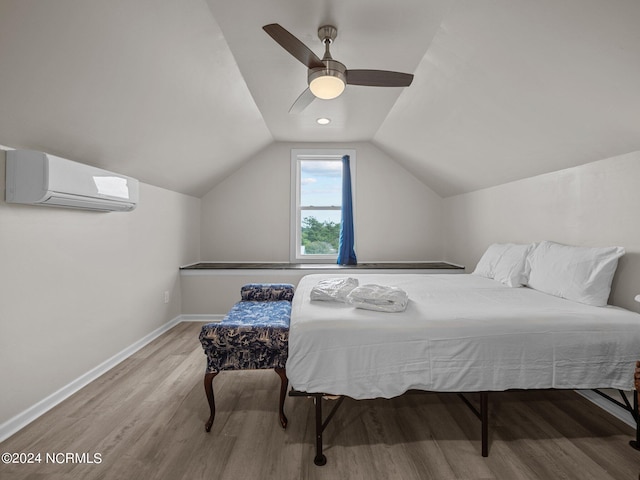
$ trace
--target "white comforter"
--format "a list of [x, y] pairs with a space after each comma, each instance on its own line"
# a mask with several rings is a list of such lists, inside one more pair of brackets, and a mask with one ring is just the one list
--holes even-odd
[[593, 307], [558, 298], [526, 288], [509, 288], [496, 281], [473, 275], [447, 274], [351, 274], [361, 282], [400, 287], [408, 293], [409, 302], [405, 312], [387, 313], [358, 309], [342, 303], [310, 301], [310, 291], [317, 282], [337, 275], [310, 275], [303, 278], [297, 287], [292, 306], [287, 373], [291, 386], [299, 391], [346, 395], [358, 399], [397, 396], [410, 389], [457, 392], [491, 390], [553, 388], [607, 388], [632, 389], [634, 364], [640, 357], [640, 315], [617, 307]]

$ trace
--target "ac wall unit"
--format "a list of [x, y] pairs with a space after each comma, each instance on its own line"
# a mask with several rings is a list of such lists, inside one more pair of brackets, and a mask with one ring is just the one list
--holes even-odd
[[11, 150], [7, 152], [6, 167], [6, 203], [14, 203], [84, 209], [108, 212], [113, 211], [130, 211], [136, 208], [138, 202], [139, 188], [138, 180], [125, 176], [37, 151], [23, 150]]

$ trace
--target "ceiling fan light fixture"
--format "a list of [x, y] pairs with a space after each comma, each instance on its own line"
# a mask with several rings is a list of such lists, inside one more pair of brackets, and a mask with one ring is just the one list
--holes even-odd
[[327, 100], [336, 98], [345, 90], [345, 83], [340, 78], [328, 75], [315, 78], [309, 85], [311, 92], [318, 98]]
[[329, 59], [324, 59], [326, 67], [314, 68], [309, 70], [308, 78], [309, 88], [315, 97], [327, 100], [334, 99], [342, 94], [346, 85], [346, 68], [342, 63]]

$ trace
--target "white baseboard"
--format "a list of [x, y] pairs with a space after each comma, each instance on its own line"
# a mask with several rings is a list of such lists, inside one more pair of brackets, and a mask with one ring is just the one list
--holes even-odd
[[133, 344], [121, 351], [60, 389], [12, 418], [0, 425], [0, 442], [5, 440], [82, 388], [120, 363], [173, 327], [184, 320], [182, 316], [178, 316], [145, 336]]
[[636, 428], [636, 424], [631, 413], [623, 408], [608, 400], [591, 390], [576, 390], [576, 392], [612, 415], [635, 429]]

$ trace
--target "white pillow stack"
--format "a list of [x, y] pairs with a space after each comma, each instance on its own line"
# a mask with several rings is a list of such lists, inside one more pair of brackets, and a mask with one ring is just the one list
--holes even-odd
[[549, 241], [543, 241], [537, 244], [492, 244], [481, 258], [473, 274], [493, 279], [511, 287], [527, 286], [545, 293], [582, 303], [597, 306], [606, 306], [609, 298], [612, 280], [617, 268], [618, 260], [626, 251], [621, 247], [580, 247], [564, 245]]

